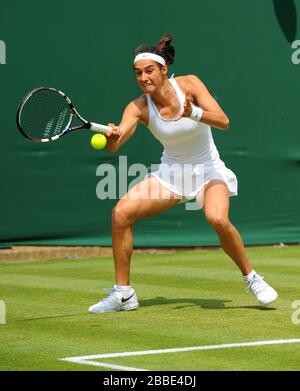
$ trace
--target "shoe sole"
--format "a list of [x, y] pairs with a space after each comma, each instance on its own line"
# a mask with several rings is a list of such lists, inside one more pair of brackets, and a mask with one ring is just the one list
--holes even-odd
[[135, 310], [139, 308], [139, 304], [136, 304], [131, 307], [127, 307], [125, 308], [126, 307], [122, 307], [117, 311], [126, 311]]
[[264, 305], [262, 306], [266, 306], [272, 303], [278, 299], [279, 295], [277, 293], [276, 296], [270, 301], [266, 303], [259, 302], [259, 304]]
[[87, 312], [93, 314], [106, 313], [110, 313], [115, 312], [126, 311], [137, 310], [139, 308], [139, 304], [137, 305], [135, 305], [131, 307], [125, 307], [127, 308], [122, 307], [118, 309], [114, 310], [110, 310], [96, 311], [89, 311]]

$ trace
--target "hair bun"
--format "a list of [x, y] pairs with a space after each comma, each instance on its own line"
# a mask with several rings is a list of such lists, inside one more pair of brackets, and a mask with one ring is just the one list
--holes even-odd
[[162, 56], [165, 60], [168, 65], [173, 63], [174, 61], [175, 54], [175, 50], [174, 46], [171, 45], [172, 39], [173, 41], [173, 36], [169, 34], [168, 34], [164, 36], [163, 36], [159, 42], [156, 47], [159, 52], [160, 52]]
[[161, 50], [162, 49], [166, 46], [170, 46], [172, 39], [173, 41], [173, 36], [169, 34], [166, 35], [162, 38], [161, 39], [157, 45], [157, 48]]

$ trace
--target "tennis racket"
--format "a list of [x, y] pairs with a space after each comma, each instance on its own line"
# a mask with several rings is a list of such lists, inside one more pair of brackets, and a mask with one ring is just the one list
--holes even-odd
[[[105, 134], [111, 128], [107, 126], [85, 120], [77, 111], [69, 98], [62, 92], [54, 88], [46, 87], [39, 87], [29, 92], [23, 99], [18, 108], [16, 119], [18, 128], [25, 137], [35, 142], [47, 142], [56, 140], [65, 135], [80, 129], [87, 129]], [[79, 126], [72, 123], [75, 115], [80, 122]]]

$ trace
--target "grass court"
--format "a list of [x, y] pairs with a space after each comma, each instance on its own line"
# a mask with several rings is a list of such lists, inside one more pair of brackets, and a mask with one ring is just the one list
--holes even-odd
[[[113, 261], [111, 257], [100, 257], [73, 259], [35, 260], [31, 262], [5, 263], [0, 264], [0, 299], [6, 304], [6, 324], [0, 325], [0, 370], [98, 371], [136, 369], [167, 371], [268, 370], [273, 371], [292, 370], [297, 372], [300, 368], [300, 315], [292, 307], [292, 303], [300, 299], [300, 246], [274, 247], [247, 248], [253, 267], [279, 292], [279, 299], [268, 307], [259, 307], [254, 296], [245, 292], [245, 285], [238, 270], [229, 258], [219, 249], [180, 251], [165, 253], [136, 253], [132, 260], [132, 285], [136, 290], [141, 308], [137, 311], [100, 314], [88, 314], [86, 309], [106, 295], [102, 288], [112, 286], [114, 279]], [[93, 356], [75, 361], [62, 361], [63, 358], [82, 357]], [[296, 342], [273, 344], [273, 341], [292, 340]], [[264, 341], [260, 346], [254, 343]]]

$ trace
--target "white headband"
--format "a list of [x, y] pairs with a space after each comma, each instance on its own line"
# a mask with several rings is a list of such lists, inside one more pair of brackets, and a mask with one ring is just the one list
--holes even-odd
[[147, 59], [155, 61], [161, 64], [162, 65], [166, 65], [164, 58], [159, 55], [152, 53], [144, 52], [139, 54], [135, 57], [134, 62], [135, 63], [140, 60], [147, 60]]

